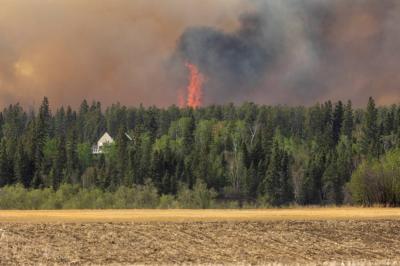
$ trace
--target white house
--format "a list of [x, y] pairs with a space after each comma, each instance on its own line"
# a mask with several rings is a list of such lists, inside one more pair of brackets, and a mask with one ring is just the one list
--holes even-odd
[[97, 144], [92, 147], [92, 153], [95, 154], [102, 154], [104, 152], [103, 149], [104, 145], [110, 144], [114, 143], [114, 139], [106, 132], [98, 141]]
[[[115, 142], [113, 138], [106, 132], [98, 141], [92, 148], [92, 153], [95, 154], [103, 154], [104, 152], [103, 148], [105, 144], [106, 145], [112, 144]], [[127, 133], [125, 133], [125, 137], [130, 141], [134, 141], [134, 139]]]

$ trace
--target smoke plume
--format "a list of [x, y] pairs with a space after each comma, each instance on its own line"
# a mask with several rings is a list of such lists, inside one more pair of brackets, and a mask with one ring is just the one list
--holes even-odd
[[178, 103], [178, 93], [189, 85], [187, 63], [196, 65], [201, 73], [205, 75], [203, 97], [204, 104], [250, 101], [268, 104], [310, 104], [328, 99], [352, 99], [356, 105], [364, 104], [369, 96], [374, 96], [382, 105], [399, 101], [400, 67], [400, 2], [396, 0], [278, 0], [170, 0], [166, 1], [136, 0], [99, 1], [95, 0], [2, 0], [0, 6], [0, 106], [16, 102], [31, 106], [37, 104], [44, 95], [48, 95], [53, 105], [66, 104], [77, 106], [83, 98], [100, 100], [106, 104], [117, 102], [130, 105], [144, 104], [165, 106]]
[[204, 25], [226, 30], [233, 30], [237, 24], [236, 18], [248, 4], [238, 0], [204, 0], [198, 1], [176, 0], [161, 1], [151, 0], [115, 0], [109, 1], [87, 0], [0, 0], [0, 106], [18, 102], [30, 106], [38, 106], [44, 95], [49, 96], [51, 105], [70, 104], [76, 107], [84, 98], [100, 100], [103, 104], [110, 104], [118, 101], [126, 105], [151, 104], [164, 106], [176, 103], [177, 85], [186, 86], [186, 84], [176, 84], [173, 76], [168, 76], [168, 61], [176, 46], [176, 41], [184, 30], [189, 27]]
[[346, 99], [351, 98], [357, 105], [364, 104], [369, 96], [374, 96], [382, 105], [399, 101], [400, 76], [398, 75], [400, 54], [396, 52], [400, 46], [400, 29], [397, 25], [400, 21], [400, 2], [393, 0], [376, 1], [372, 0], [327, 0], [281, 1], [265, 0], [252, 2], [256, 11], [242, 14], [239, 18], [240, 26], [234, 31], [229, 32], [208, 27], [198, 27], [187, 29], [179, 39], [176, 52], [177, 64], [181, 64], [178, 60], [188, 60], [199, 65], [201, 71], [207, 75], [209, 80], [205, 93], [208, 103], [216, 103], [229, 101], [238, 102], [246, 100], [262, 103], [311, 104], [316, 101]]

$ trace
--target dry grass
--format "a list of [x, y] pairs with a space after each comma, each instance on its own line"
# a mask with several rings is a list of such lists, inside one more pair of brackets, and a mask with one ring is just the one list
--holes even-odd
[[208, 222], [213, 221], [260, 221], [283, 220], [346, 220], [351, 219], [355, 220], [400, 219], [400, 209], [392, 208], [301, 208], [297, 209], [277, 209], [255, 210], [80, 210], [34, 211], [0, 211], [0, 222], [35, 222], [39, 223], [46, 222], [182, 222], [189, 221], [193, 222], [198, 221]]
[[95, 211], [0, 211], [0, 265], [17, 264], [21, 265], [32, 264], [172, 264], [265, 264], [269, 263], [331, 265], [343, 262], [353, 262], [345, 265], [397, 265], [400, 260], [400, 209], [315, 208], [307, 209], [257, 210], [117, 210]]

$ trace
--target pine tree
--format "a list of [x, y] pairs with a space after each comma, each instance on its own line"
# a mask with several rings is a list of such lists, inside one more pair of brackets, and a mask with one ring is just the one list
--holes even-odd
[[118, 130], [118, 135], [116, 140], [117, 158], [118, 175], [119, 183], [125, 178], [125, 176], [128, 164], [128, 151], [127, 147], [128, 143], [128, 139], [126, 135], [126, 130], [125, 126], [123, 126]]
[[334, 170], [338, 173], [342, 180], [342, 185], [350, 181], [351, 176], [353, 169], [353, 148], [351, 140], [349, 140], [346, 136], [342, 136], [342, 137], [339, 142], [336, 151], [337, 149], [337, 168]]
[[73, 180], [78, 180], [75, 176], [79, 174], [79, 161], [77, 147], [77, 143], [78, 135], [76, 132], [75, 128], [72, 128], [69, 132], [66, 144], [66, 162], [65, 181], [66, 181], [73, 184]]
[[288, 153], [284, 150], [282, 150], [281, 167], [280, 183], [281, 189], [281, 199], [280, 204], [287, 204], [293, 201], [294, 199], [294, 194], [291, 180], [292, 178], [290, 170], [290, 157]]
[[332, 104], [330, 100], [323, 105], [322, 110], [322, 135], [319, 139], [318, 137], [317, 140], [322, 149], [328, 150], [330, 149], [336, 144], [334, 139], [335, 135], [331, 133], [334, 131], [333, 126], [333, 115]]
[[51, 171], [52, 171], [52, 183], [53, 189], [57, 190], [59, 186], [63, 181], [64, 179], [66, 160], [67, 162], [66, 149], [65, 137], [62, 133], [57, 140], [57, 151], [56, 156], [54, 159]]
[[380, 142], [379, 129], [377, 120], [378, 112], [375, 106], [375, 103], [372, 97], [370, 97], [369, 100], [366, 113], [365, 114], [364, 121], [362, 129], [362, 134], [360, 142], [360, 146], [362, 154], [366, 157], [371, 158], [375, 157], [379, 157], [380, 153]]
[[383, 121], [382, 122], [383, 130], [382, 134], [386, 136], [392, 134], [395, 128], [395, 123], [396, 107], [393, 105], [391, 108], [384, 113]]
[[153, 182], [157, 188], [160, 192], [165, 194], [166, 192], [164, 191], [163, 184], [164, 172], [164, 166], [163, 157], [160, 151], [156, 150], [155, 150], [152, 155], [151, 164], [151, 178]]
[[16, 181], [21, 184], [25, 186], [23, 187], [27, 187], [31, 184], [31, 180], [29, 172], [29, 161], [25, 152], [24, 149], [22, 142], [19, 142], [17, 146], [17, 150], [15, 155], [14, 164], [14, 170]]
[[275, 140], [272, 148], [272, 152], [271, 157], [266, 176], [264, 181], [265, 185], [265, 191], [267, 195], [269, 203], [274, 206], [278, 206], [290, 203], [293, 199], [293, 192], [291, 184], [291, 177], [289, 167], [289, 156], [286, 151], [281, 148], [278, 140]]
[[43, 161], [44, 157], [43, 151], [46, 140], [49, 136], [50, 125], [51, 121], [51, 115], [50, 111], [49, 104], [47, 97], [44, 97], [35, 126], [35, 134], [34, 141], [35, 145], [34, 166], [35, 171], [34, 176], [33, 182], [34, 187], [38, 187], [43, 184], [43, 179], [42, 181], [41, 173], [43, 165]]
[[305, 168], [305, 173], [301, 185], [300, 198], [299, 196], [300, 203], [308, 205], [309, 204], [320, 204], [322, 200], [323, 196], [322, 188], [323, 186], [322, 179], [325, 169], [325, 155], [315, 147], [312, 150], [311, 155], [309, 159]]
[[323, 203], [334, 204], [339, 205], [343, 203], [343, 188], [344, 182], [343, 178], [337, 170], [338, 166], [339, 166], [337, 160], [337, 156], [334, 151], [330, 156], [330, 157], [327, 161], [327, 166], [324, 172], [323, 177]]
[[353, 126], [353, 122], [354, 116], [353, 118], [352, 102], [349, 100], [344, 109], [343, 122], [342, 130], [341, 131], [342, 135], [345, 135], [350, 141], [352, 140]]
[[0, 144], [0, 187], [7, 185], [11, 185], [13, 182], [13, 171], [11, 167], [10, 161], [7, 153], [6, 146], [6, 141], [3, 139]]
[[79, 142], [83, 142], [88, 141], [86, 134], [87, 115], [89, 111], [89, 107], [88, 103], [86, 99], [84, 99], [80, 106], [78, 114], [78, 120], [77, 122], [78, 126], [79, 138]]
[[333, 115], [332, 129], [333, 141], [335, 145], [338, 143], [340, 136], [342, 126], [343, 122], [343, 118], [344, 114], [343, 105], [341, 101], [340, 101], [336, 104], [335, 109]]

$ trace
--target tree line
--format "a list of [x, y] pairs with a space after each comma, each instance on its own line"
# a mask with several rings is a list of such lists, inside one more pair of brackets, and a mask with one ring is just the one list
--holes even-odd
[[[69, 185], [75, 188], [115, 193], [123, 188], [130, 189], [151, 184], [159, 197], [171, 197], [176, 199], [183, 188], [193, 192], [196, 185], [203, 184], [216, 201], [235, 201], [240, 206], [250, 203], [263, 206], [339, 204], [345, 203], [398, 205], [400, 201], [400, 175], [390, 167], [397, 160], [400, 143], [400, 106], [376, 107], [372, 97], [365, 108], [353, 108], [351, 101], [345, 103], [328, 101], [308, 107], [268, 106], [245, 103], [239, 106], [232, 104], [210, 106], [196, 109], [171, 106], [167, 108], [147, 107], [131, 107], [115, 104], [103, 110], [100, 102], [93, 101], [90, 105], [85, 99], [77, 110], [67, 107], [60, 107], [52, 111], [48, 99], [44, 98], [39, 109], [27, 111], [18, 104], [10, 105], [0, 113], [0, 188], [0, 201], [7, 188], [22, 189], [28, 193], [34, 190], [53, 190], [55, 194], [61, 187]], [[114, 144], [107, 146], [103, 154], [92, 154], [92, 147], [106, 131], [116, 140]]]

